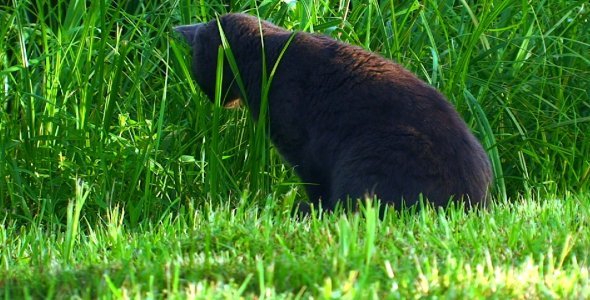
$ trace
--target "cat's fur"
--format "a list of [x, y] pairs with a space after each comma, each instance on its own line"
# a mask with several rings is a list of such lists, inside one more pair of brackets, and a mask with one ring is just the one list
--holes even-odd
[[[261, 99], [262, 51], [259, 24], [261, 24], [268, 74], [292, 34], [294, 35], [279, 63], [269, 94], [270, 138], [284, 158], [293, 166], [305, 185], [310, 201], [329, 209], [348, 196], [353, 199], [371, 195], [398, 207], [405, 200], [406, 206], [418, 202], [420, 192], [433, 204], [443, 206], [447, 204], [450, 198], [467, 200], [468, 204], [484, 204], [491, 179], [490, 163], [484, 150], [451, 104], [438, 92], [398, 64], [355, 46], [336, 41], [328, 37], [300, 32], [293, 33], [252, 16], [241, 14], [227, 14], [218, 19], [235, 57], [247, 95], [248, 106], [255, 119], [258, 115]], [[177, 27], [192, 47], [194, 78], [210, 99], [214, 99], [216, 66], [218, 50], [221, 43], [217, 20], [206, 23]], [[223, 87], [226, 103], [241, 97], [239, 88], [233, 81], [234, 77], [226, 60]]]

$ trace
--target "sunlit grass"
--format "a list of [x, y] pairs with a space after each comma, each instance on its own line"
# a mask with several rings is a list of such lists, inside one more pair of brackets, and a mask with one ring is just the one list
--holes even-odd
[[[390, 211], [382, 222], [377, 218], [378, 210], [372, 207], [364, 208], [362, 214], [332, 214], [300, 220], [291, 219], [288, 210], [270, 204], [263, 209], [245, 203], [234, 209], [228, 205], [211, 207], [163, 216], [159, 222], [132, 228], [123, 224], [124, 210], [119, 207], [112, 207], [105, 218], [75, 235], [37, 226], [22, 228], [12, 222], [2, 222], [2, 294], [15, 298], [24, 296], [61, 298], [76, 295], [84, 298], [137, 296], [142, 297], [184, 296], [209, 294], [235, 296], [265, 295], [275, 297], [315, 296], [323, 299], [365, 296], [380, 298], [387, 295], [399, 298], [437, 296], [459, 297], [536, 298], [585, 298], [590, 296], [588, 261], [590, 245], [588, 225], [590, 218], [588, 197], [570, 197], [558, 199], [535, 199], [495, 205], [485, 212], [465, 213], [461, 208], [450, 208], [446, 211], [435, 211], [426, 207], [418, 213], [401, 213]], [[62, 245], [72, 241], [74, 252]], [[84, 227], [87, 220], [83, 218], [79, 224]]]
[[[3, 297], [101, 296], [117, 298], [180, 295], [261, 295], [293, 297], [300, 295], [331, 298], [365, 295], [477, 297], [588, 298], [588, 223], [590, 176], [590, 64], [589, 7], [586, 1], [348, 1], [245, 1], [231, 1], [231, 8], [216, 1], [137, 2], [133, 1], [38, 1], [13, 1], [0, 4], [0, 261], [0, 286]], [[294, 175], [267, 140], [263, 124], [252, 121], [246, 109], [228, 110], [209, 102], [190, 78], [188, 48], [172, 34], [171, 26], [212, 20], [216, 12], [250, 12], [289, 29], [323, 33], [394, 59], [443, 92], [456, 107], [485, 146], [492, 161], [496, 178], [493, 196], [501, 203], [487, 211], [465, 213], [461, 210], [392, 213], [382, 222], [373, 217], [335, 214], [303, 221], [290, 218], [291, 206], [305, 196]], [[272, 84], [272, 73], [264, 77]]]
[[[1, 138], [0, 189], [3, 210], [22, 220], [65, 220], [68, 197], [74, 193], [76, 179], [83, 179], [91, 190], [86, 209], [91, 212], [101, 212], [114, 203], [123, 202], [129, 219], [136, 225], [141, 219], [155, 217], [194, 201], [234, 199], [245, 190], [255, 193], [258, 202], [274, 191], [287, 192], [296, 182], [296, 178], [268, 143], [261, 125], [250, 121], [246, 110], [225, 110], [210, 104], [190, 78], [187, 49], [171, 32], [171, 26], [210, 19], [229, 8], [215, 2], [202, 6], [182, 1], [142, 6], [124, 2], [117, 5], [102, 2], [78, 3], [66, 9], [66, 2], [52, 10], [41, 0], [42, 10], [27, 2], [18, 1], [1, 12], [3, 38], [0, 42], [0, 78], [2, 82], [0, 121]], [[530, 4], [512, 1], [460, 2], [456, 7], [440, 1], [410, 2], [404, 4], [348, 1], [334, 3], [293, 1], [289, 2], [266, 2], [258, 7], [249, 2], [233, 2], [232, 11], [249, 11], [288, 28], [327, 33], [341, 40], [360, 45], [396, 60], [445, 93], [485, 145], [492, 161], [496, 178], [494, 193], [503, 199], [523, 194], [587, 191], [590, 184], [590, 146], [584, 134], [590, 132], [589, 69], [588, 6], [582, 1], [560, 1], [550, 4]]]

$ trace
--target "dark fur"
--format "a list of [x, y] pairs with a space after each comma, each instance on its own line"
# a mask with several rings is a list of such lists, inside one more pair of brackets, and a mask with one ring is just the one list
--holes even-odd
[[[484, 204], [491, 179], [490, 164], [485, 151], [449, 102], [437, 91], [397, 64], [357, 47], [342, 43], [325, 36], [296, 32], [280, 63], [270, 89], [269, 103], [270, 137], [279, 151], [294, 168], [306, 186], [310, 201], [316, 205], [321, 201], [323, 208], [332, 209], [342, 199], [375, 195], [385, 202], [399, 206], [404, 198], [407, 206], [416, 203], [421, 192], [432, 204], [445, 206], [451, 197], [469, 199], [468, 204]], [[259, 19], [243, 14], [229, 14], [220, 17], [220, 22], [235, 57], [246, 89], [249, 109], [257, 119], [260, 106], [261, 67], [262, 63]], [[211, 100], [214, 95], [217, 50], [221, 42], [219, 35], [217, 20], [195, 26], [177, 28], [187, 39], [193, 49], [193, 71], [197, 82]], [[270, 70], [292, 33], [262, 20], [266, 60]], [[223, 88], [228, 102], [240, 97], [238, 86], [230, 84], [234, 77], [226, 63]]]

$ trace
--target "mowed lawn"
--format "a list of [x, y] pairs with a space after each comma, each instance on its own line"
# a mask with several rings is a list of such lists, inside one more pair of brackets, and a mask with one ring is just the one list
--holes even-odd
[[[555, 298], [590, 299], [590, 88], [590, 6], [584, 1], [389, 1], [277, 1], [169, 1], [163, 2], [38, 0], [0, 3], [0, 259], [0, 299], [252, 298], [377, 299], [438, 298]], [[245, 108], [225, 109], [210, 102], [190, 78], [190, 58], [186, 45], [172, 33], [172, 26], [211, 20], [218, 14], [231, 11], [252, 13], [288, 29], [323, 33], [398, 61], [447, 96], [482, 142], [492, 161], [495, 179], [489, 208], [469, 211], [457, 204], [443, 209], [424, 205], [402, 210], [389, 209], [380, 220], [376, 202], [368, 201], [358, 213], [315, 211], [305, 219], [291, 216], [293, 204], [305, 199], [304, 188]]]
[[[483, 212], [466, 213], [458, 208], [436, 211], [429, 209], [404, 213], [391, 212], [382, 220], [377, 219], [375, 208], [366, 208], [362, 214], [334, 214], [297, 221], [271, 204], [262, 209], [250, 206], [205, 208], [166, 215], [161, 220], [133, 228], [125, 224], [122, 210], [115, 208], [103, 219], [91, 225], [84, 221], [68, 223], [64, 231], [38, 226], [4, 226], [2, 238], [3, 289], [6, 297], [61, 298], [75, 296], [86, 298], [158, 298], [162, 297], [213, 298], [261, 297], [280, 298], [406, 298], [439, 296], [447, 298], [589, 298], [590, 294], [588, 258], [590, 253], [590, 214], [589, 197], [568, 197], [559, 199], [519, 200], [512, 204], [499, 204]], [[78, 224], [88, 228], [78, 234], [75, 229]]]

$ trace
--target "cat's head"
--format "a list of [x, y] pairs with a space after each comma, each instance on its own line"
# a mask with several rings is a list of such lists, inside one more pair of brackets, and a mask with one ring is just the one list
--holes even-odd
[[[220, 28], [227, 28], [231, 30], [226, 24], [236, 22], [225, 16], [209, 21], [210, 22], [178, 26], [173, 29], [183, 36], [185, 40], [191, 48], [192, 62], [191, 67], [193, 76], [201, 89], [208, 97], [212, 102], [215, 101], [215, 92], [217, 84], [217, 72], [219, 57], [220, 54], [223, 61], [223, 69], [221, 91], [221, 104], [224, 106], [230, 106], [239, 102], [240, 95], [238, 86], [235, 81], [235, 77], [226, 58], [223, 53]], [[222, 31], [224, 35], [227, 34], [227, 29]]]

